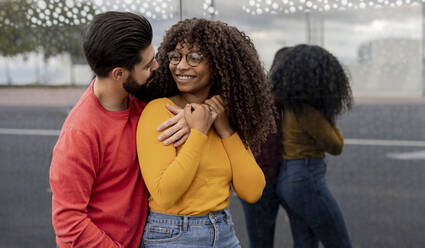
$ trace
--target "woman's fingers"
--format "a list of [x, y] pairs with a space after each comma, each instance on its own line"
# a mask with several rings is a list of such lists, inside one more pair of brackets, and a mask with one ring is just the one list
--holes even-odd
[[205, 104], [207, 104], [208, 108], [213, 111], [217, 113], [219, 113], [219, 109], [215, 102], [213, 102], [213, 101], [209, 99], [205, 101]]
[[191, 111], [192, 113], [191, 108], [192, 108], [190, 104], [186, 104], [184, 108], [184, 115], [186, 122], [190, 123], [189, 122], [190, 117], [191, 115]]
[[214, 120], [213, 119], [216, 115], [213, 110], [210, 112], [206, 104], [197, 104], [193, 103], [193, 104], [186, 105], [185, 110], [185, 117], [186, 121], [190, 127], [198, 130], [206, 134]]
[[225, 110], [225, 109], [224, 105], [222, 101], [220, 101], [220, 97], [219, 96], [215, 96], [211, 98], [212, 103], [213, 102], [217, 109], [219, 109], [220, 112], [224, 112]]

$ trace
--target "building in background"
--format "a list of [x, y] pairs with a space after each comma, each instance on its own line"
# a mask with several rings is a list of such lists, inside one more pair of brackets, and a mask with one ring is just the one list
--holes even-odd
[[421, 69], [422, 65], [421, 40], [402, 38], [383, 38], [381, 39], [369, 41], [358, 47], [358, 62], [349, 66], [353, 79], [353, 89], [358, 95], [367, 96], [372, 96], [379, 95], [384, 96], [417, 97], [422, 96], [422, 73]]

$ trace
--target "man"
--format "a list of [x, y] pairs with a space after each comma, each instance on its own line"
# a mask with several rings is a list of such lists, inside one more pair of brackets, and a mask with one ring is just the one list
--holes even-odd
[[[52, 220], [56, 235], [57, 247], [139, 247], [147, 213], [148, 193], [143, 181], [139, 168], [136, 151], [136, 128], [144, 103], [128, 93], [136, 93], [158, 66], [152, 44], [152, 29], [150, 23], [144, 18], [131, 13], [115, 12], [107, 12], [96, 16], [88, 28], [84, 40], [84, 52], [88, 62], [96, 76], [84, 94], [67, 117], [54, 150], [50, 171], [50, 182], [53, 194], [52, 201]], [[189, 130], [184, 121], [183, 113], [170, 109], [177, 115], [162, 125], [162, 128], [174, 125], [161, 135], [167, 144], [176, 141], [175, 145], [179, 145], [187, 138]]]

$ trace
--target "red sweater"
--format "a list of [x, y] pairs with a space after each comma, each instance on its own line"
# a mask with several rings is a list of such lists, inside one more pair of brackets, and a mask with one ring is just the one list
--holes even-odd
[[92, 83], [68, 116], [63, 126], [58, 140], [53, 151], [53, 156], [50, 171], [50, 183], [53, 194], [52, 201], [52, 220], [56, 235], [56, 242], [60, 248], [75, 247], [121, 247], [138, 248], [141, 241], [147, 213], [147, 205], [148, 193], [140, 172], [136, 151], [136, 130], [140, 114], [145, 104], [130, 96], [129, 107], [126, 111], [119, 112], [109, 111], [103, 108], [94, 93]]

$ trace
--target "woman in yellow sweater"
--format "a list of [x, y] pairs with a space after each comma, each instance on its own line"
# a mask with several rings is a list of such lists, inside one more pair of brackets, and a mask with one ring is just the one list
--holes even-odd
[[[237, 29], [221, 22], [195, 18], [182, 21], [172, 26], [167, 32], [158, 50], [157, 59], [160, 67], [148, 86], [151, 98], [166, 96], [152, 101], [146, 106], [140, 119], [137, 131], [137, 145], [142, 174], [150, 194], [149, 204], [150, 210], [143, 238], [142, 247], [239, 247], [239, 242], [236, 237], [228, 208], [232, 187], [238, 196], [249, 202], [256, 202], [261, 196], [265, 183], [264, 176], [248, 147], [262, 142], [275, 127], [272, 110], [271, 95], [266, 82], [264, 72], [253, 44], [248, 37]], [[165, 146], [157, 139], [159, 133], [155, 127], [174, 115], [166, 110], [166, 104], [176, 107], [184, 108], [186, 121], [192, 130], [185, 144], [177, 148], [171, 145]]]

